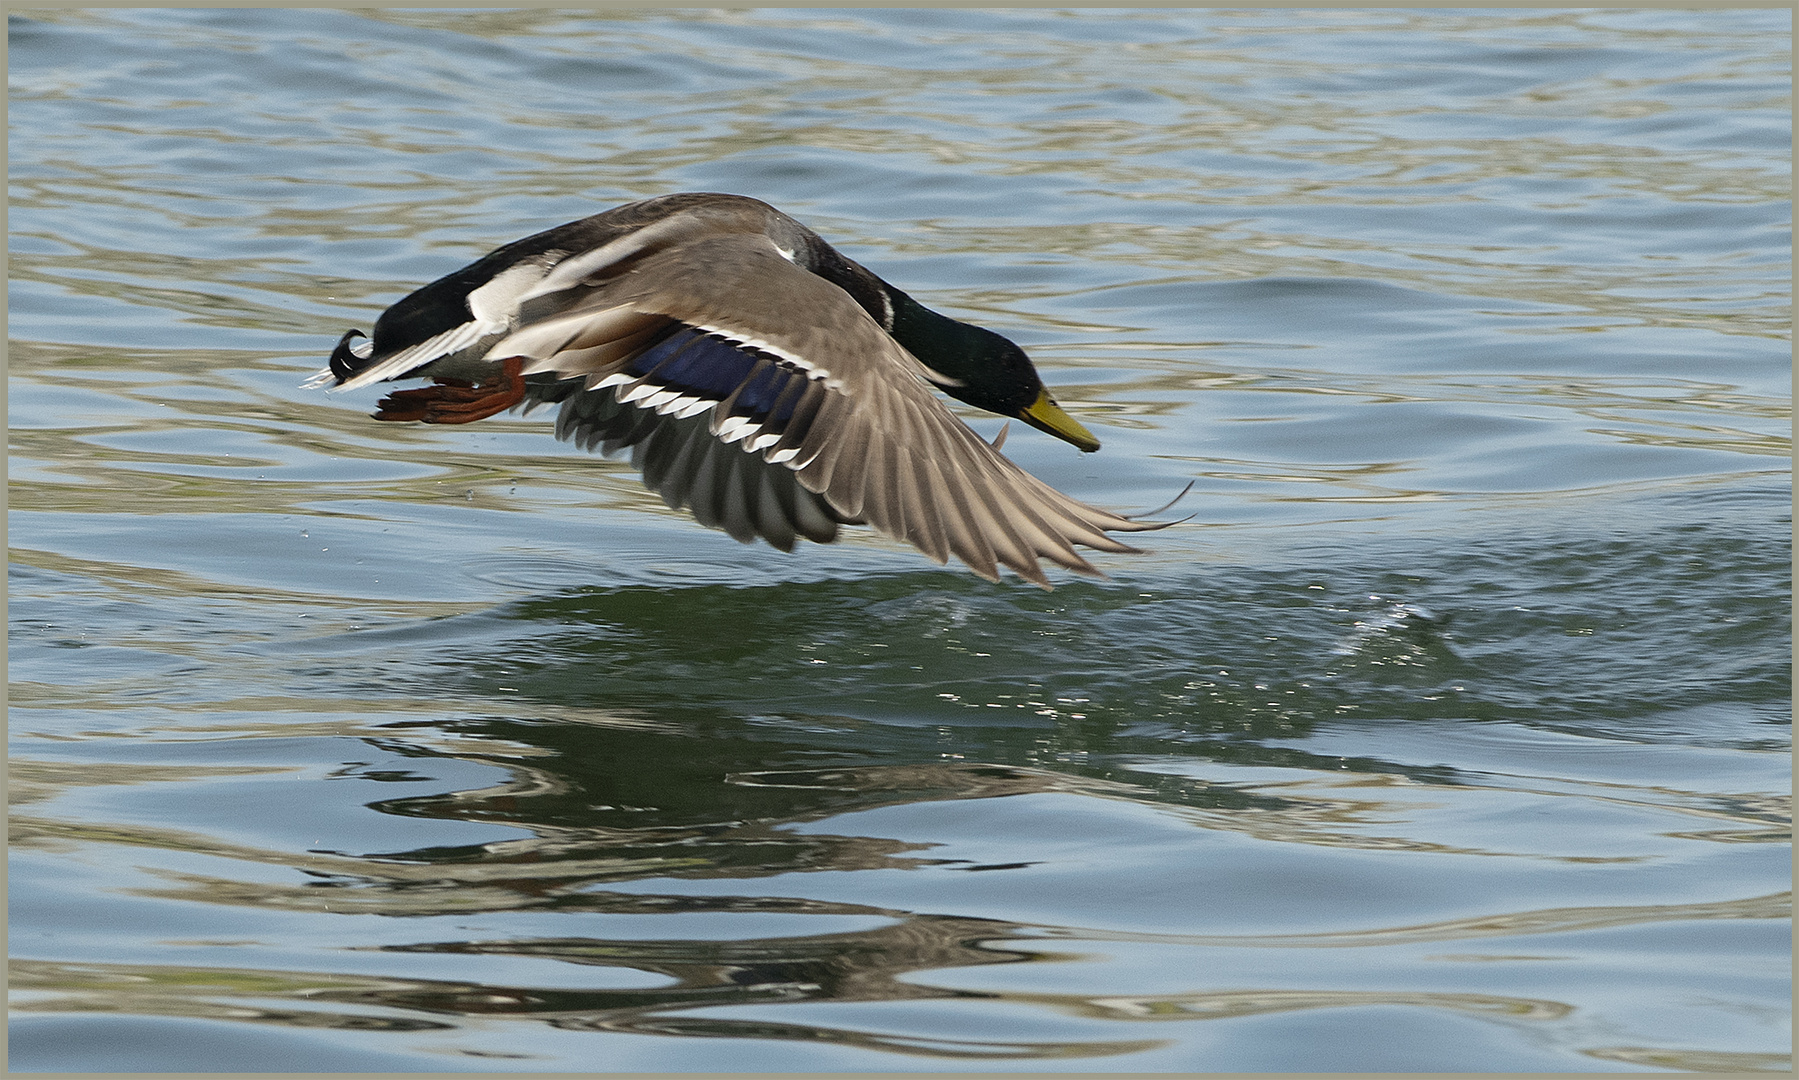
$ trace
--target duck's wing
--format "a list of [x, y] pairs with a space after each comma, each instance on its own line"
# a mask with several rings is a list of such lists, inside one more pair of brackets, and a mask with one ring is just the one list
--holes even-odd
[[[565, 399], [561, 434], [616, 445], [627, 430], [644, 450], [646, 480], [693, 490], [748, 491], [783, 468], [838, 521], [865, 521], [884, 533], [909, 542], [941, 564], [954, 555], [983, 577], [996, 581], [1001, 564], [1047, 589], [1040, 558], [1090, 576], [1100, 574], [1072, 545], [1114, 552], [1136, 551], [1106, 533], [1156, 528], [1076, 501], [1023, 472], [963, 424], [926, 385], [924, 366], [899, 345], [844, 291], [799, 266], [766, 233], [744, 232], [690, 239], [635, 258], [624, 272], [594, 259], [590, 275], [559, 273], [520, 297], [520, 327], [492, 345], [488, 361], [523, 358], [525, 375], [582, 381]], [[630, 427], [627, 405], [640, 414]]]
[[822, 497], [801, 487], [794, 471], [714, 437], [707, 414], [682, 417], [618, 401], [616, 387], [586, 390], [582, 379], [532, 385], [526, 411], [544, 402], [562, 402], [555, 429], [557, 438], [609, 456], [628, 450], [647, 488], [659, 494], [671, 509], [689, 511], [701, 525], [721, 530], [743, 543], [761, 538], [782, 551], [791, 551], [800, 537], [824, 544], [836, 539], [839, 524], [860, 523], [835, 511]]

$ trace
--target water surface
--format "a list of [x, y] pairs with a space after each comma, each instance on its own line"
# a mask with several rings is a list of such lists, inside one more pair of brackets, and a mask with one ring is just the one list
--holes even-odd
[[[1784, 11], [368, 11], [16, 10], [10, 21], [11, 1064], [20, 1070], [1747, 1071], [1790, 1068], [1790, 14]], [[542, 416], [445, 429], [370, 421], [376, 394], [301, 391], [341, 331], [502, 242], [630, 200], [685, 189], [767, 198], [926, 303], [1024, 343], [1063, 404], [1106, 443], [1095, 456], [1016, 428], [1005, 452], [1077, 498], [1139, 510], [1195, 485], [1148, 555], [1099, 557], [1109, 580], [992, 585], [864, 532], [787, 555], [702, 530], [641, 489], [629, 468], [554, 442]]]

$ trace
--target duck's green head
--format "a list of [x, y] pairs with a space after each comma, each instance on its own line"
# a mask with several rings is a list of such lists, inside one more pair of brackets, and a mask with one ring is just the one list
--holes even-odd
[[892, 337], [942, 379], [933, 379], [947, 394], [983, 410], [1018, 419], [1088, 452], [1099, 450], [1101, 443], [1082, 425], [1058, 406], [1044, 386], [1033, 364], [1020, 347], [997, 333], [935, 313], [906, 297], [906, 303], [895, 303]]

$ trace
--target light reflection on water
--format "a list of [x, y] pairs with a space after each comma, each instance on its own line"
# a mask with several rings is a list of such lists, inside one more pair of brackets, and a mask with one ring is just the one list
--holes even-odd
[[[1788, 74], [1785, 12], [1059, 11], [378, 12], [67, 10], [13, 16], [10, 391], [13, 1064], [22, 1069], [592, 1069], [1598, 1070], [1787, 1068], [1790, 692]], [[627, 469], [555, 443], [538, 416], [445, 431], [370, 422], [371, 401], [298, 390], [338, 332], [501, 241], [633, 198], [679, 189], [744, 191], [786, 208], [925, 302], [1016, 336], [1106, 450], [1088, 457], [1014, 430], [1007, 454], [1086, 500], [1140, 510], [1197, 481], [1148, 556], [1105, 559], [1111, 581], [996, 588], [864, 534], [788, 557], [706, 533], [664, 510]]]

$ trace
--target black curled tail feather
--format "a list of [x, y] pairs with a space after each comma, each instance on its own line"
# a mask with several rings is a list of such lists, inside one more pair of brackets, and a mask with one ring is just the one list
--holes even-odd
[[360, 330], [350, 329], [339, 340], [329, 359], [329, 369], [341, 384], [366, 366], [366, 358], [358, 355], [351, 349], [351, 342], [356, 339], [367, 337]]

